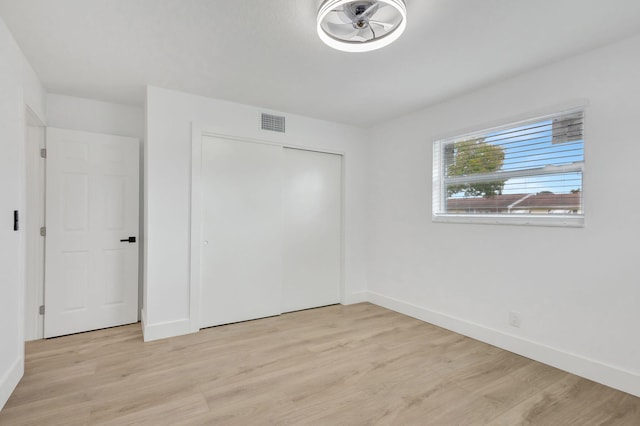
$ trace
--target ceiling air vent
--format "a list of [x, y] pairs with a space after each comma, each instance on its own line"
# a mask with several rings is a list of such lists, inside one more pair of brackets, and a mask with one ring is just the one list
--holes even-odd
[[285, 117], [262, 113], [261, 126], [262, 130], [265, 130], [278, 132], [285, 133]]

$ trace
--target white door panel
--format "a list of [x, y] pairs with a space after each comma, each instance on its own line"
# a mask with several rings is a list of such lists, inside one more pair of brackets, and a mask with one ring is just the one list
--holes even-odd
[[139, 144], [137, 139], [50, 128], [47, 131], [47, 188], [46, 205], [47, 219], [45, 294], [45, 337], [50, 337], [136, 322], [138, 301], [138, 243], [121, 242], [131, 236], [138, 236], [138, 214], [139, 196], [138, 175]]
[[201, 291], [201, 326], [205, 327], [276, 315], [281, 312], [282, 252], [282, 148], [277, 146], [211, 137], [203, 137], [202, 144], [201, 198], [202, 202]]
[[341, 165], [342, 157], [338, 155], [294, 149], [284, 149], [285, 178], [284, 191], [284, 272], [282, 294], [283, 312], [292, 311], [333, 304], [340, 303], [341, 275], [341, 206], [342, 198]]

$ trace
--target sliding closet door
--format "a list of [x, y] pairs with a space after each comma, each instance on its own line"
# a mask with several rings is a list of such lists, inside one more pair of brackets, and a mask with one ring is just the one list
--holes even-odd
[[342, 196], [341, 167], [342, 156], [295, 149], [284, 149], [285, 178], [284, 183], [284, 275], [282, 295], [283, 312], [287, 312], [338, 303], [340, 302], [341, 275], [341, 208]]
[[203, 136], [201, 182], [202, 195], [201, 288], [201, 326], [205, 327], [276, 315], [281, 312], [283, 241], [282, 212], [282, 148], [278, 146]]

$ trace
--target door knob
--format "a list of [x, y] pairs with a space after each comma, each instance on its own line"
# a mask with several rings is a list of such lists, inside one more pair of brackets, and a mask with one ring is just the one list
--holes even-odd
[[120, 242], [136, 243], [136, 238], [135, 236], [131, 236], [126, 239], [121, 239]]

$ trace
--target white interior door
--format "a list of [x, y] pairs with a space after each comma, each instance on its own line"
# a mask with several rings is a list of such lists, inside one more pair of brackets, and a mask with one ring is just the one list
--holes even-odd
[[284, 182], [284, 272], [282, 292], [282, 300], [283, 312], [287, 312], [339, 303], [341, 287], [341, 249], [342, 157], [338, 155], [295, 149], [284, 148], [285, 177]]
[[138, 237], [139, 215], [139, 143], [137, 139], [67, 130], [47, 128], [46, 201], [46, 222], [45, 313], [44, 336], [49, 337], [137, 322], [138, 294], [138, 244], [128, 237]]
[[278, 146], [204, 136], [202, 142], [201, 197], [202, 208], [201, 271], [201, 326], [206, 327], [281, 314], [282, 256], [282, 148]]

